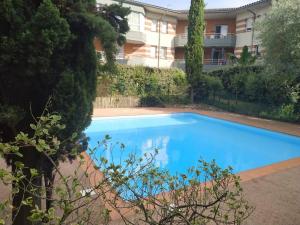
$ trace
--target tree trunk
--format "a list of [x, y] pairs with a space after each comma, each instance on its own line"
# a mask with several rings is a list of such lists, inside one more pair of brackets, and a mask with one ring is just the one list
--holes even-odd
[[46, 210], [49, 210], [51, 208], [52, 204], [52, 202], [53, 188], [55, 178], [55, 174], [52, 174], [52, 170], [50, 173], [45, 173], [44, 180], [45, 180], [46, 194]]
[[[41, 208], [41, 198], [30, 193], [30, 186], [32, 184], [40, 188], [42, 184], [42, 180], [41, 176], [38, 176], [34, 179], [31, 178], [30, 168], [35, 168], [40, 172], [39, 166], [40, 162], [38, 155], [35, 149], [29, 148], [25, 148], [20, 152], [25, 152], [22, 158], [17, 158], [13, 159], [12, 164], [12, 173], [16, 172], [16, 168], [14, 163], [18, 161], [24, 163], [25, 167], [23, 170], [25, 177], [20, 184], [13, 183], [12, 186], [14, 188], [19, 187], [19, 192], [14, 195], [12, 203], [13, 203], [12, 218], [12, 225], [32, 225], [32, 222], [27, 219], [31, 214], [31, 210], [35, 208], [35, 205]], [[21, 205], [23, 200], [25, 200], [30, 197], [31, 197], [33, 201], [33, 207], [29, 206]], [[43, 223], [34, 223], [35, 225], [39, 225]], [[26, 191], [26, 188], [29, 188], [29, 190]], [[30, 152], [31, 154], [27, 154]], [[31, 179], [31, 183], [30, 180]]]
[[194, 104], [194, 91], [192, 87], [190, 91], [190, 96], [191, 104]]

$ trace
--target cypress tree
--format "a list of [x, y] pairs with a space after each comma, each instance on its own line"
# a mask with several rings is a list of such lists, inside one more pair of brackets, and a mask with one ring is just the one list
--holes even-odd
[[[97, 60], [93, 42], [95, 37], [100, 38], [109, 63], [113, 62], [116, 49], [116, 43], [122, 44], [125, 40], [124, 35], [129, 30], [126, 17], [129, 13], [129, 9], [123, 8], [119, 5], [105, 6], [96, 11], [96, 0], [67, 1], [53, 0], [37, 0], [33, 1], [15, 0], [1, 0], [0, 5], [0, 142], [10, 142], [20, 132], [28, 133], [32, 132], [29, 125], [43, 113], [46, 105], [49, 112], [59, 113], [62, 117], [62, 121], [66, 126], [64, 132], [59, 135], [62, 140], [69, 138], [74, 132], [78, 133], [78, 138], [75, 142], [77, 147], [82, 150], [83, 136], [82, 131], [89, 125], [93, 108], [92, 103], [95, 97]], [[51, 185], [54, 178], [52, 173], [53, 169], [47, 158], [34, 149], [30, 148], [20, 149], [24, 157], [14, 157], [6, 156], [7, 163], [11, 165], [13, 171], [18, 160], [26, 167], [36, 168], [43, 176], [47, 187], [51, 190]], [[13, 225], [24, 225], [31, 224], [27, 219], [32, 209], [28, 206], [22, 206], [18, 213], [14, 211], [12, 216], [16, 216]], [[29, 193], [20, 190], [13, 198], [13, 205], [17, 208], [21, 203], [22, 199], [33, 197], [34, 204], [41, 205], [41, 199], [37, 199]], [[58, 163], [63, 157], [66, 152], [73, 148], [74, 143], [67, 143], [57, 154], [52, 156], [53, 160]], [[42, 176], [35, 180], [36, 185], [42, 185]], [[24, 169], [24, 173], [30, 177], [30, 171]], [[48, 208], [52, 202], [46, 202]], [[47, 194], [51, 195], [51, 191]]]
[[205, 27], [204, 14], [204, 0], [191, 0], [191, 4], [189, 12], [188, 21], [188, 40], [187, 44], [185, 48], [185, 55], [186, 71], [189, 83], [190, 83], [190, 93], [191, 101], [194, 102], [195, 89], [200, 90], [201, 93], [201, 87], [198, 86], [201, 85], [201, 78], [203, 66], [204, 42], [204, 31]]

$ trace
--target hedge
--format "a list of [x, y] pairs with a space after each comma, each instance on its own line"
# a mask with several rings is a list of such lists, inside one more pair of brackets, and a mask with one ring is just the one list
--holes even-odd
[[187, 93], [188, 85], [185, 73], [181, 70], [177, 69], [161, 69], [138, 66], [117, 65], [115, 71], [104, 70], [100, 67], [98, 71], [98, 76], [97, 95], [98, 97], [122, 95], [123, 96], [136, 96], [141, 98], [145, 106], [147, 102], [151, 101], [151, 105], [154, 105], [155, 101], [159, 106], [165, 103], [184, 103], [187, 99]]

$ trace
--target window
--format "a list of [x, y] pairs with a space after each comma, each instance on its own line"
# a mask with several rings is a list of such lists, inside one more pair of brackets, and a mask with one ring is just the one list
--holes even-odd
[[156, 46], [151, 46], [150, 49], [150, 57], [155, 58], [156, 58], [157, 48]]
[[153, 18], [151, 25], [151, 31], [156, 32], [157, 30], [158, 21], [154, 19]]
[[167, 47], [161, 47], [160, 50], [160, 58], [163, 59], [167, 59]]
[[248, 18], [246, 21], [246, 31], [251, 31], [253, 26], [253, 18]]
[[143, 21], [144, 17], [141, 13], [135, 12], [131, 12], [128, 16], [128, 22], [130, 29], [130, 30], [137, 31], [143, 31]]
[[168, 23], [165, 21], [161, 21], [161, 32], [164, 33], [168, 33]]

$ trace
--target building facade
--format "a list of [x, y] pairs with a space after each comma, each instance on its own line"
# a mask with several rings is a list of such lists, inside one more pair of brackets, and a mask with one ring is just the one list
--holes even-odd
[[[131, 30], [126, 34], [127, 43], [120, 48], [116, 59], [119, 63], [131, 65], [140, 65], [152, 67], [165, 68], [177, 67], [183, 69], [185, 68], [184, 56], [185, 46], [187, 44], [188, 14], [188, 10], [174, 10], [143, 3], [137, 1], [127, 0], [122, 4], [126, 7], [130, 7], [131, 13], [128, 17], [128, 22]], [[227, 65], [229, 63], [228, 58], [228, 53], [233, 53], [239, 57], [244, 46], [248, 46], [253, 53], [259, 55], [262, 51], [258, 38], [258, 33], [253, 25], [254, 23], [264, 17], [271, 7], [271, 0], [261, 0], [254, 3], [237, 8], [219, 9], [209, 9], [205, 10], [205, 20], [206, 26], [204, 40], [204, 68], [208, 70]], [[118, 3], [118, 0], [99, 0], [98, 4], [107, 4]], [[96, 51], [102, 52], [100, 41], [95, 40]]]

